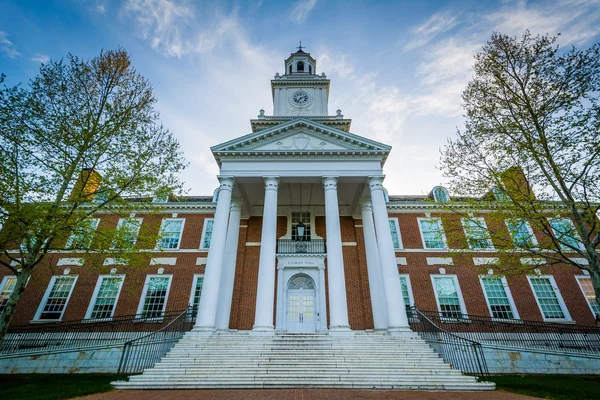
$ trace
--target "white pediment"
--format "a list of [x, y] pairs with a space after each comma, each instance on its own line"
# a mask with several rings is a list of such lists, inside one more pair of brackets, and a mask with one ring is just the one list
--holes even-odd
[[361, 146], [352, 146], [339, 143], [331, 138], [324, 135], [319, 135], [306, 130], [298, 130], [279, 135], [263, 142], [239, 149], [245, 151], [251, 150], [260, 152], [265, 151], [300, 151], [304, 152], [309, 151], [336, 151], [352, 149], [358, 150]]

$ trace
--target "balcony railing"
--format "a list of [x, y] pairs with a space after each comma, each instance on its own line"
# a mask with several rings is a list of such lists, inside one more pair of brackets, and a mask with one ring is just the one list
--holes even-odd
[[326, 253], [326, 248], [324, 240], [315, 240], [301, 241], [284, 239], [278, 240], [277, 247], [277, 254], [322, 254]]

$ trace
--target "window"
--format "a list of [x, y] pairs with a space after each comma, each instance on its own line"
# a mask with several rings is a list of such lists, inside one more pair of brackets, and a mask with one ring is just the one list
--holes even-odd
[[111, 318], [113, 316], [124, 279], [124, 275], [101, 275], [98, 279], [91, 301], [86, 314], [85, 318], [98, 319], [104, 319]]
[[82, 222], [81, 226], [75, 229], [67, 241], [65, 248], [68, 249], [88, 249], [91, 245], [93, 238], [93, 233], [97, 228], [99, 224], [100, 219], [96, 218], [92, 218]]
[[389, 218], [389, 222], [392, 239], [394, 248], [397, 249], [401, 249], [402, 247], [402, 243], [401, 236], [399, 228], [398, 219], [396, 218]]
[[67, 276], [53, 276], [50, 282], [34, 318], [36, 320], [61, 320], [66, 308], [77, 278], [78, 277], [69, 275]]
[[194, 309], [198, 310], [201, 295], [202, 291], [204, 275], [200, 275], [196, 274], [198, 275], [194, 275], [194, 279], [193, 281], [189, 304], [194, 307]]
[[17, 280], [17, 276], [5, 276], [2, 280], [0, 284], [0, 315], [2, 315], [10, 296], [14, 290]]
[[309, 64], [308, 66], [308, 70], [309, 74], [312, 74], [312, 65]]
[[290, 63], [289, 68], [289, 73], [291, 76], [292, 72], [292, 66]]
[[590, 276], [577, 276], [576, 278], [580, 288], [582, 290], [583, 294], [586, 299], [591, 311], [594, 316], [600, 314], [600, 306], [597, 302], [595, 293]]
[[401, 286], [403, 300], [408, 318], [412, 317], [412, 311], [411, 307], [414, 306], [414, 302], [410, 280], [409, 275], [407, 274], [399, 275]]
[[[311, 236], [311, 216], [310, 212], [292, 212], [291, 218], [292, 228], [292, 240], [306, 240], [304, 241], [310, 240]], [[301, 237], [298, 235], [297, 226], [301, 222], [305, 225], [304, 235]]]
[[516, 247], [523, 248], [531, 248], [537, 246], [537, 241], [529, 224], [526, 220], [514, 219], [512, 220], [507, 220], [506, 223], [510, 233], [510, 235]]
[[518, 319], [519, 317], [505, 277], [489, 276], [483, 275], [479, 277], [484, 293], [490, 314], [493, 318], [506, 319]]
[[297, 72], [304, 72], [304, 62], [300, 61], [298, 61], [297, 64], [297, 69], [296, 67]]
[[184, 219], [163, 219], [160, 231], [161, 235], [161, 239], [160, 239], [157, 247], [161, 249], [179, 249], [181, 237], [183, 231]]
[[214, 226], [214, 219], [212, 218], [205, 218], [201, 240], [201, 249], [209, 249], [211, 241], [213, 228]]
[[144, 287], [144, 291], [139, 305], [137, 314], [143, 318], [155, 318], [162, 317], [165, 310], [171, 282], [172, 275], [147, 275]]
[[169, 198], [169, 195], [164, 193], [162, 193], [154, 196], [152, 200], [152, 203], [167, 203]]
[[501, 202], [505, 202], [509, 201], [509, 199], [506, 193], [503, 189], [498, 188], [494, 188], [493, 187], [492, 192], [497, 201]]
[[449, 201], [450, 199], [447, 189], [443, 187], [439, 186], [433, 188], [433, 196], [435, 201], [440, 203], [444, 203]]
[[468, 244], [471, 249], [482, 250], [487, 250], [494, 249], [494, 247], [484, 218], [478, 217], [474, 217], [470, 218], [463, 218], [461, 219], [463, 227]]
[[442, 249], [447, 248], [446, 242], [446, 238], [443, 230], [441, 218], [418, 218], [424, 249]]
[[438, 309], [441, 313], [443, 317], [452, 318], [458, 318], [462, 317], [462, 314], [466, 314], [466, 310], [460, 289], [458, 283], [457, 277], [452, 275], [431, 275]]
[[559, 241], [561, 249], [568, 250], [583, 249], [583, 244], [578, 233], [575, 228], [573, 221], [567, 218], [552, 218], [548, 220], [556, 239]]
[[553, 277], [551, 276], [528, 276], [528, 279], [531, 286], [539, 308], [545, 321], [560, 320], [572, 320]]
[[127, 248], [133, 248], [136, 242], [142, 222], [142, 218], [122, 218], [118, 220], [117, 229], [122, 238], [124, 243]]

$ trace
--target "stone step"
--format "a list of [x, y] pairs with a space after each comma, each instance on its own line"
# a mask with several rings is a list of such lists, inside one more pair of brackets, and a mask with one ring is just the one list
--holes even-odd
[[179, 376], [183, 375], [204, 376], [222, 376], [227, 374], [238, 376], [258, 376], [267, 375], [271, 376], [281, 374], [300, 376], [338, 376], [345, 375], [352, 376], [356, 375], [365, 376], [373, 375], [386, 376], [409, 376], [414, 375], [418, 377], [425, 376], [435, 376], [439, 375], [450, 376], [461, 376], [460, 371], [443, 368], [443, 369], [370, 369], [357, 368], [351, 369], [339, 368], [330, 370], [318, 369], [306, 369], [301, 372], [291, 368], [267, 368], [247, 369], [243, 368], [235, 369], [168, 368], [155, 368], [145, 372], [145, 376], [149, 377], [154, 375], [167, 376]]
[[249, 367], [284, 366], [290, 366], [296, 368], [302, 368], [311, 366], [325, 368], [331, 368], [342, 367], [346, 368], [359, 365], [365, 368], [372, 368], [376, 367], [387, 368], [406, 368], [419, 366], [430, 367], [435, 367], [444, 366], [450, 369], [450, 366], [437, 358], [433, 358], [426, 361], [416, 360], [408, 362], [381, 362], [377, 360], [340, 361], [336, 362], [334, 361], [322, 360], [304, 361], [300, 362], [292, 360], [246, 360], [241, 363], [236, 360], [206, 360], [202, 362], [197, 362], [186, 360], [171, 359], [165, 358], [159, 365], [197, 366], [204, 366], [212, 368], [221, 366], [226, 367], [236, 367], [240, 365]]

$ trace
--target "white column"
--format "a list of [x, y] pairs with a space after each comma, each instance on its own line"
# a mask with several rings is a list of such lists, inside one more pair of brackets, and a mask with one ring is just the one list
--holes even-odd
[[408, 322], [402, 294], [395, 254], [389, 223], [389, 219], [386, 206], [382, 185], [383, 177], [369, 177], [368, 181], [370, 189], [380, 262], [383, 281], [383, 285], [387, 307], [388, 325], [388, 332], [392, 334], [409, 330]]
[[223, 267], [219, 295], [219, 300], [217, 310], [216, 325], [216, 329], [221, 330], [227, 330], [229, 326], [231, 308], [234, 284], [239, 236], [241, 209], [239, 203], [234, 201], [231, 205], [230, 210], [229, 225], [228, 225]]
[[324, 177], [323, 181], [325, 196], [326, 229], [327, 247], [327, 261], [330, 317], [330, 333], [343, 332], [351, 332], [348, 319], [345, 280], [341, 236], [337, 189], [337, 177]]
[[325, 281], [325, 271], [324, 260], [320, 260], [323, 264], [319, 266], [319, 286], [318, 295], [320, 300], [319, 305], [319, 322], [320, 320], [319, 331], [322, 332], [327, 332], [327, 309], [326, 304]]
[[220, 285], [226, 238], [234, 181], [233, 177], [219, 177], [220, 183], [220, 189], [214, 221], [210, 247], [205, 271], [202, 295], [200, 300], [198, 313], [194, 330], [212, 332], [215, 328]]
[[373, 218], [371, 202], [366, 201], [361, 204], [361, 211], [363, 232], [365, 247], [371, 301], [374, 324], [374, 329], [388, 329], [387, 314], [387, 309], [383, 286], [379, 256]]
[[265, 177], [265, 191], [263, 217], [259, 266], [255, 321], [252, 331], [259, 332], [274, 332], [273, 316], [275, 281], [276, 248], [277, 208], [279, 177]]

